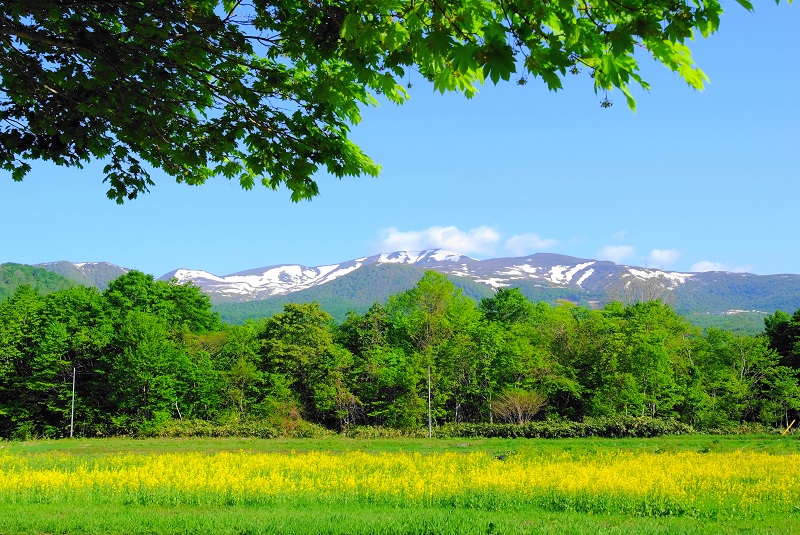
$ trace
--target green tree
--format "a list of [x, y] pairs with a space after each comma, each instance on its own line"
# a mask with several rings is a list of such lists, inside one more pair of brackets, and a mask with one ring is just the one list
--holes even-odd
[[52, 390], [54, 412], [61, 412], [60, 422], [51, 424], [54, 428], [59, 427], [59, 434], [66, 434], [69, 413], [73, 368], [76, 376], [75, 434], [92, 436], [105, 431], [109, 407], [108, 403], [109, 391], [105, 378], [107, 370], [104, 363], [114, 336], [114, 329], [106, 311], [105, 303], [99, 291], [92, 287], [80, 286], [47, 295], [41, 313], [42, 337], [40, 358], [54, 359], [61, 365], [51, 370], [58, 373], [52, 377], [58, 386]]
[[249, 321], [243, 325], [237, 326], [230, 326], [223, 331], [223, 343], [219, 351], [213, 358], [214, 367], [222, 378], [221, 384], [222, 394], [219, 409], [223, 411], [233, 410], [237, 417], [246, 418], [254, 407], [257, 408], [259, 403], [263, 400], [264, 390], [264, 380], [263, 373], [258, 369], [261, 361], [259, 336], [264, 328], [264, 322]]
[[682, 402], [683, 390], [680, 383], [681, 373], [685, 365], [682, 359], [682, 353], [678, 350], [685, 342], [684, 333], [690, 332], [691, 328], [685, 320], [673, 311], [671, 307], [658, 301], [636, 302], [624, 308], [623, 338], [626, 349], [627, 371], [632, 374], [640, 390], [642, 404], [641, 415], [656, 417], [674, 416], [674, 408]]
[[780, 355], [782, 364], [796, 369], [800, 369], [800, 308], [792, 316], [778, 309], [775, 313], [764, 318], [765, 327], [764, 332], [769, 341], [770, 346]]
[[33, 380], [38, 371], [34, 362], [40, 327], [40, 310], [44, 303], [43, 298], [29, 286], [23, 285], [17, 289], [11, 298], [0, 304], [0, 436], [7, 437], [29, 438], [35, 432], [35, 420], [40, 408], [36, 396], [29, 396], [28, 382]]
[[224, 407], [224, 393], [225, 377], [218, 367], [222, 352], [227, 340], [227, 333], [225, 329], [218, 331], [208, 331], [201, 333], [193, 333], [186, 331], [181, 331], [176, 339], [189, 361], [191, 370], [187, 392], [182, 401], [184, 405], [180, 408], [182, 417], [209, 419], [217, 418]]
[[781, 365], [779, 355], [769, 347], [767, 339], [760, 337], [748, 337], [710, 328], [705, 335], [697, 357], [700, 362], [705, 380], [708, 397], [705, 401], [704, 423], [710, 426], [736, 424], [743, 422], [759, 422], [779, 425], [787, 420], [790, 413], [800, 408], [800, 391], [796, 371]]
[[408, 362], [418, 362], [421, 367], [420, 376], [425, 379], [418, 385], [419, 399], [427, 398], [427, 369], [429, 365], [431, 374], [432, 413], [435, 418], [455, 418], [466, 396], [465, 388], [471, 380], [473, 364], [469, 361], [474, 354], [468, 331], [480, 318], [475, 302], [462, 294], [446, 276], [433, 271], [426, 271], [422, 278], [414, 288], [392, 296], [386, 306], [392, 327], [391, 342], [397, 347], [403, 350], [408, 357]]
[[165, 320], [173, 331], [185, 330], [196, 333], [217, 330], [220, 326], [219, 319], [216, 313], [212, 312], [210, 299], [194, 284], [179, 284], [175, 280], [169, 281], [154, 280], [154, 276], [134, 270], [110, 282], [103, 295], [110, 307], [122, 315], [133, 310], [155, 315]]
[[[248, 190], [258, 181], [269, 187], [288, 186], [294, 200], [309, 198], [319, 191], [312, 176], [321, 166], [336, 176], [377, 173], [378, 167], [347, 138], [351, 126], [360, 120], [360, 105], [374, 105], [378, 94], [398, 104], [409, 97], [403, 85], [409, 70], [419, 71], [439, 91], [457, 91], [471, 97], [486, 78], [495, 83], [516, 76], [523, 85], [529, 76], [538, 77], [552, 90], [559, 89], [566, 74], [584, 69], [596, 92], [619, 87], [633, 108], [629, 84], [648, 85], [639, 75], [638, 58], [647, 53], [695, 87], [702, 87], [706, 76], [695, 67], [686, 43], [696, 35], [707, 36], [718, 28], [722, 7], [717, 0], [691, 3], [647, 0], [580, 2], [528, 2], [520, 0], [466, 0], [458, 3], [429, 0], [320, 0], [315, 2], [210, 0], [70, 2], [17, 0], [4, 2], [0, 20], [0, 166], [20, 181], [30, 170], [30, 160], [49, 160], [61, 165], [79, 166], [92, 159], [104, 160], [109, 197], [123, 203], [154, 185], [146, 167], [160, 168], [180, 182], [199, 184], [215, 174], [238, 180]], [[748, 0], [737, 1], [752, 10]]]
[[422, 278], [414, 288], [392, 296], [386, 306], [393, 329], [394, 342], [403, 344], [409, 349], [422, 353], [433, 350], [452, 336], [458, 326], [457, 321], [462, 312], [476, 309], [474, 302], [462, 294], [444, 275], [434, 271], [426, 271]]
[[284, 311], [266, 320], [263, 331], [260, 336], [262, 360], [260, 368], [264, 373], [271, 399], [278, 403], [297, 402], [308, 419], [329, 424], [344, 424], [357, 401], [350, 392], [345, 379], [345, 373], [353, 364], [351, 353], [334, 342], [331, 316], [320, 308], [319, 303], [285, 304]]
[[692, 328], [666, 304], [656, 301], [625, 304], [612, 302], [599, 312], [587, 312], [583, 318], [577, 309], [572, 309], [575, 324], [568, 339], [567, 350], [572, 352], [579, 379], [584, 388], [584, 412], [593, 416], [612, 416], [618, 414], [661, 417], [675, 416], [684, 400], [685, 386], [682, 381], [687, 367], [685, 346]]
[[516, 287], [512, 288], [500, 288], [494, 296], [490, 298], [485, 298], [480, 301], [479, 308], [487, 320], [505, 323], [515, 323], [529, 320], [535, 313], [534, 307], [535, 305], [526, 298], [519, 288]]
[[352, 415], [352, 423], [367, 423], [402, 428], [417, 428], [421, 423], [425, 408], [419, 396], [418, 387], [423, 375], [418, 355], [411, 352], [410, 356], [402, 349], [391, 344], [390, 339], [398, 339], [386, 308], [376, 303], [362, 316], [351, 313], [336, 330], [336, 340], [353, 354], [353, 362], [349, 376], [352, 391], [360, 403]]
[[418, 353], [407, 353], [399, 348], [390, 346], [388, 347], [376, 347], [367, 355], [366, 368], [366, 379], [372, 387], [375, 397], [365, 398], [366, 411], [371, 423], [402, 429], [419, 429], [425, 419], [426, 409], [425, 398], [422, 394], [426, 373], [422, 355]]
[[101, 379], [104, 373], [103, 363], [113, 332], [112, 326], [107, 320], [101, 295], [94, 288], [76, 287], [49, 294], [44, 298], [29, 287], [23, 285], [11, 299], [0, 305], [0, 414], [0, 436], [37, 436], [56, 437], [69, 435], [69, 430], [73, 369], [77, 374], [76, 424], [79, 434], [93, 434], [102, 426], [107, 407], [108, 392]]
[[113, 345], [114, 350], [109, 356], [109, 372], [110, 394], [115, 410], [114, 425], [123, 432], [129, 432], [149, 421], [161, 421], [180, 417], [183, 411], [189, 413], [191, 402], [189, 396], [195, 370], [187, 354], [170, 334], [170, 326], [166, 319], [143, 311], [131, 310], [118, 320]]
[[503, 334], [503, 342], [497, 358], [497, 366], [498, 388], [503, 391], [516, 391], [537, 392], [548, 402], [541, 405], [552, 415], [571, 416], [576, 400], [581, 397], [582, 388], [577, 379], [577, 375], [572, 362], [576, 356], [570, 351], [558, 352], [553, 350], [552, 340], [548, 337], [559, 331], [554, 313], [548, 316], [539, 316], [539, 321], [519, 323], [507, 327]]

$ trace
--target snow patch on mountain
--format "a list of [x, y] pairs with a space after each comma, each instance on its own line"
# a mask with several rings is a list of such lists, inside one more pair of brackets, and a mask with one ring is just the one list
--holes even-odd
[[464, 258], [461, 254], [450, 251], [444, 250], [434, 250], [436, 251], [431, 251], [428, 257], [433, 260], [439, 262], [449, 261], [450, 262], [457, 262]]
[[343, 268], [340, 267], [327, 278], [328, 281], [341, 277], [350, 273], [360, 268], [362, 265], [360, 262], [349, 267]]
[[534, 275], [536, 274], [539, 268], [533, 267], [527, 264], [518, 265], [512, 266], [506, 272], [500, 272], [497, 274], [512, 276], [519, 276], [527, 274]]
[[588, 269], [575, 283], [577, 286], [582, 287], [583, 283], [590, 277], [594, 274], [594, 269]]
[[687, 280], [695, 275], [691, 273], [667, 272], [659, 270], [654, 270], [636, 269], [638, 268], [628, 266], [627, 269], [629, 273], [635, 277], [645, 280], [655, 278], [663, 278], [673, 283], [673, 287], [678, 284], [684, 284]]
[[510, 285], [507, 279], [495, 278], [488, 278], [486, 279], [475, 279], [477, 283], [485, 284], [491, 287], [496, 290], [503, 287], [509, 287]]
[[378, 263], [389, 263], [412, 264], [416, 263], [423, 257], [423, 253], [419, 252], [407, 252], [397, 252], [386, 254], [381, 254], [378, 259]]
[[463, 259], [468, 257], [452, 251], [438, 249], [434, 250], [412, 251], [401, 251], [390, 253], [385, 253], [378, 255], [377, 260], [378, 264], [387, 263], [418, 264], [424, 261], [433, 262], [458, 262]]
[[[595, 262], [591, 261], [574, 265], [557, 265], [551, 266], [547, 269], [543, 267], [527, 264], [517, 264], [510, 266], [503, 271], [496, 272], [497, 275], [502, 275], [509, 279], [531, 278], [535, 279], [539, 278], [544, 279], [554, 284], [561, 285], [568, 285], [578, 273], [593, 265]], [[582, 277], [583, 280], [592, 274]]]
[[593, 261], [572, 266], [557, 265], [552, 267], [549, 273], [548, 279], [551, 283], [564, 285], [569, 284], [577, 273], [595, 263]]
[[223, 282], [225, 279], [204, 271], [200, 270], [178, 269], [172, 273], [172, 278], [176, 279], [179, 283], [189, 282], [197, 279], [201, 279], [217, 281]]

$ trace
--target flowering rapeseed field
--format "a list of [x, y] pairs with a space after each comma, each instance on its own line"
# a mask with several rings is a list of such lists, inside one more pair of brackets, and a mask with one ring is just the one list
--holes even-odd
[[800, 455], [773, 455], [755, 452], [695, 453], [602, 452], [594, 454], [520, 452], [500, 459], [485, 453], [276, 453], [240, 452], [208, 454], [189, 452], [161, 454], [110, 454], [89, 459], [58, 453], [19, 455], [0, 451], [0, 504], [57, 503], [209, 506], [268, 505], [318, 503], [412, 507], [453, 507], [489, 510], [532, 508], [556, 511], [644, 516], [686, 516], [698, 518], [757, 518], [761, 515], [794, 514], [800, 504], [800, 474], [796, 469]]

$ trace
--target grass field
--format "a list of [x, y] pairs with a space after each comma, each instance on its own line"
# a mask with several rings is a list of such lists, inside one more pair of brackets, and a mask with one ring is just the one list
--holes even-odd
[[699, 436], [644, 439], [505, 440], [497, 439], [441, 440], [356, 440], [337, 437], [315, 440], [200, 439], [97, 439], [0, 443], [0, 533], [267, 534], [503, 534], [576, 533], [800, 533], [800, 441], [797, 437], [760, 436]]

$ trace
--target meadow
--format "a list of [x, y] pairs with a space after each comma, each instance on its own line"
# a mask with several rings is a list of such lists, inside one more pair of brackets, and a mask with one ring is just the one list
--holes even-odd
[[0, 533], [273, 534], [465, 534], [611, 533], [800, 533], [800, 476], [795, 469], [800, 459], [799, 436], [752, 436], [690, 436], [643, 439], [479, 439], [459, 440], [393, 439], [355, 440], [336, 436], [325, 439], [86, 439], [0, 443]]

